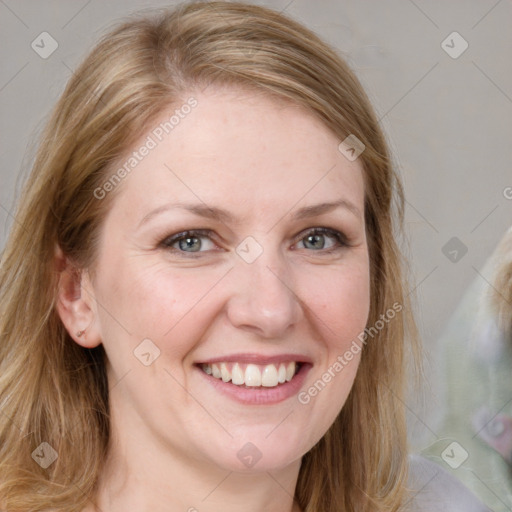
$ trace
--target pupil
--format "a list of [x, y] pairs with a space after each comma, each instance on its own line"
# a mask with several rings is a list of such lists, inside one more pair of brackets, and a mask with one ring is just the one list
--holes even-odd
[[324, 242], [323, 235], [317, 235], [308, 235], [306, 245], [310, 244], [310, 247], [314, 248], [318, 248], [322, 249], [324, 246]]
[[179, 241], [179, 246], [181, 250], [190, 251], [196, 251], [200, 249], [201, 243], [198, 237], [190, 237], [186, 238]]

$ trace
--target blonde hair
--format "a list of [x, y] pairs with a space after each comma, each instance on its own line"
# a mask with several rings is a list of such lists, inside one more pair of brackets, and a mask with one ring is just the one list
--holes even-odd
[[[98, 473], [105, 457], [109, 439], [108, 387], [103, 346], [88, 350], [73, 342], [55, 311], [59, 273], [54, 257], [56, 245], [80, 268], [92, 268], [97, 254], [99, 229], [115, 193], [98, 200], [93, 192], [103, 185], [113, 165], [165, 107], [179, 102], [188, 91], [211, 84], [250, 88], [301, 105], [316, 115], [343, 141], [351, 133], [367, 146], [359, 157], [365, 174], [365, 216], [370, 258], [371, 302], [368, 326], [372, 328], [393, 304], [402, 306], [401, 313], [387, 323], [365, 345], [355, 383], [341, 413], [323, 438], [303, 458], [295, 495], [304, 512], [359, 511], [396, 511], [403, 504], [407, 471], [407, 448], [404, 404], [404, 384], [407, 348], [415, 346], [415, 330], [405, 289], [402, 261], [395, 236], [401, 229], [403, 210], [402, 188], [392, 165], [383, 133], [359, 81], [336, 52], [300, 24], [270, 9], [234, 2], [198, 2], [181, 4], [175, 10], [135, 16], [111, 30], [96, 46], [72, 76], [47, 125], [30, 176], [25, 185], [3, 256], [0, 274], [0, 500], [8, 512], [49, 510], [72, 512], [82, 510], [96, 490]], [[58, 459], [45, 470], [33, 461], [31, 453], [44, 441], [58, 452]]]
[[507, 340], [512, 343], [512, 226], [500, 242], [493, 256], [493, 269], [492, 286], [490, 292], [490, 302], [493, 313], [496, 315], [498, 325]]

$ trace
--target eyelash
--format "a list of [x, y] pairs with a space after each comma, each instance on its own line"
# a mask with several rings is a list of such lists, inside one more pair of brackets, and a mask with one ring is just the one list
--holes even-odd
[[[186, 238], [196, 238], [206, 237], [213, 241], [212, 230], [197, 229], [184, 231], [167, 237], [162, 240], [159, 245], [165, 249], [189, 257], [200, 257], [201, 253], [209, 251], [184, 251], [171, 246]], [[347, 238], [343, 233], [334, 229], [322, 227], [316, 227], [302, 232], [297, 236], [294, 245], [303, 240], [309, 236], [320, 235], [325, 235], [335, 240], [335, 246], [327, 249], [311, 250], [311, 252], [326, 253], [331, 253], [335, 251], [349, 246]]]
[[322, 227], [315, 227], [302, 232], [297, 238], [295, 243], [302, 241], [309, 236], [320, 235], [324, 235], [334, 239], [335, 243], [333, 247], [326, 249], [321, 249], [313, 252], [331, 253], [342, 248], [348, 247], [349, 245], [347, 238], [343, 233], [334, 229]]

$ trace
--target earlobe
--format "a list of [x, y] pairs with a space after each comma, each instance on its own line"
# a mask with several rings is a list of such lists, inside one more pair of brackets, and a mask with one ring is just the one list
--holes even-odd
[[58, 246], [55, 251], [55, 267], [59, 275], [56, 303], [56, 309], [66, 329], [75, 342], [86, 348], [94, 348], [102, 342], [97, 327], [96, 303], [92, 294], [91, 285], [85, 270], [78, 269], [63, 253]]

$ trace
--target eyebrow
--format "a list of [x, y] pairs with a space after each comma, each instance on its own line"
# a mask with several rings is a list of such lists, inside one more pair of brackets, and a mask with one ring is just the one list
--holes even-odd
[[[174, 209], [182, 209], [190, 212], [198, 216], [219, 221], [223, 223], [233, 223], [235, 218], [231, 213], [224, 209], [216, 207], [211, 207], [205, 204], [173, 203], [175, 204], [165, 204], [153, 210], [143, 217], [139, 224], [139, 228], [153, 218], [163, 212]], [[361, 218], [361, 212], [352, 202], [345, 200], [321, 203], [314, 205], [303, 207], [293, 213], [292, 218], [295, 220], [319, 216], [340, 208], [346, 209], [358, 218]]]
[[333, 202], [326, 202], [315, 205], [309, 206], [304, 207], [298, 210], [293, 214], [293, 218], [298, 220], [311, 217], [319, 216], [323, 214], [328, 213], [336, 209], [341, 208], [345, 209], [349, 211], [359, 218], [361, 217], [361, 213], [359, 209], [356, 205], [349, 201], [345, 200], [341, 200]]

